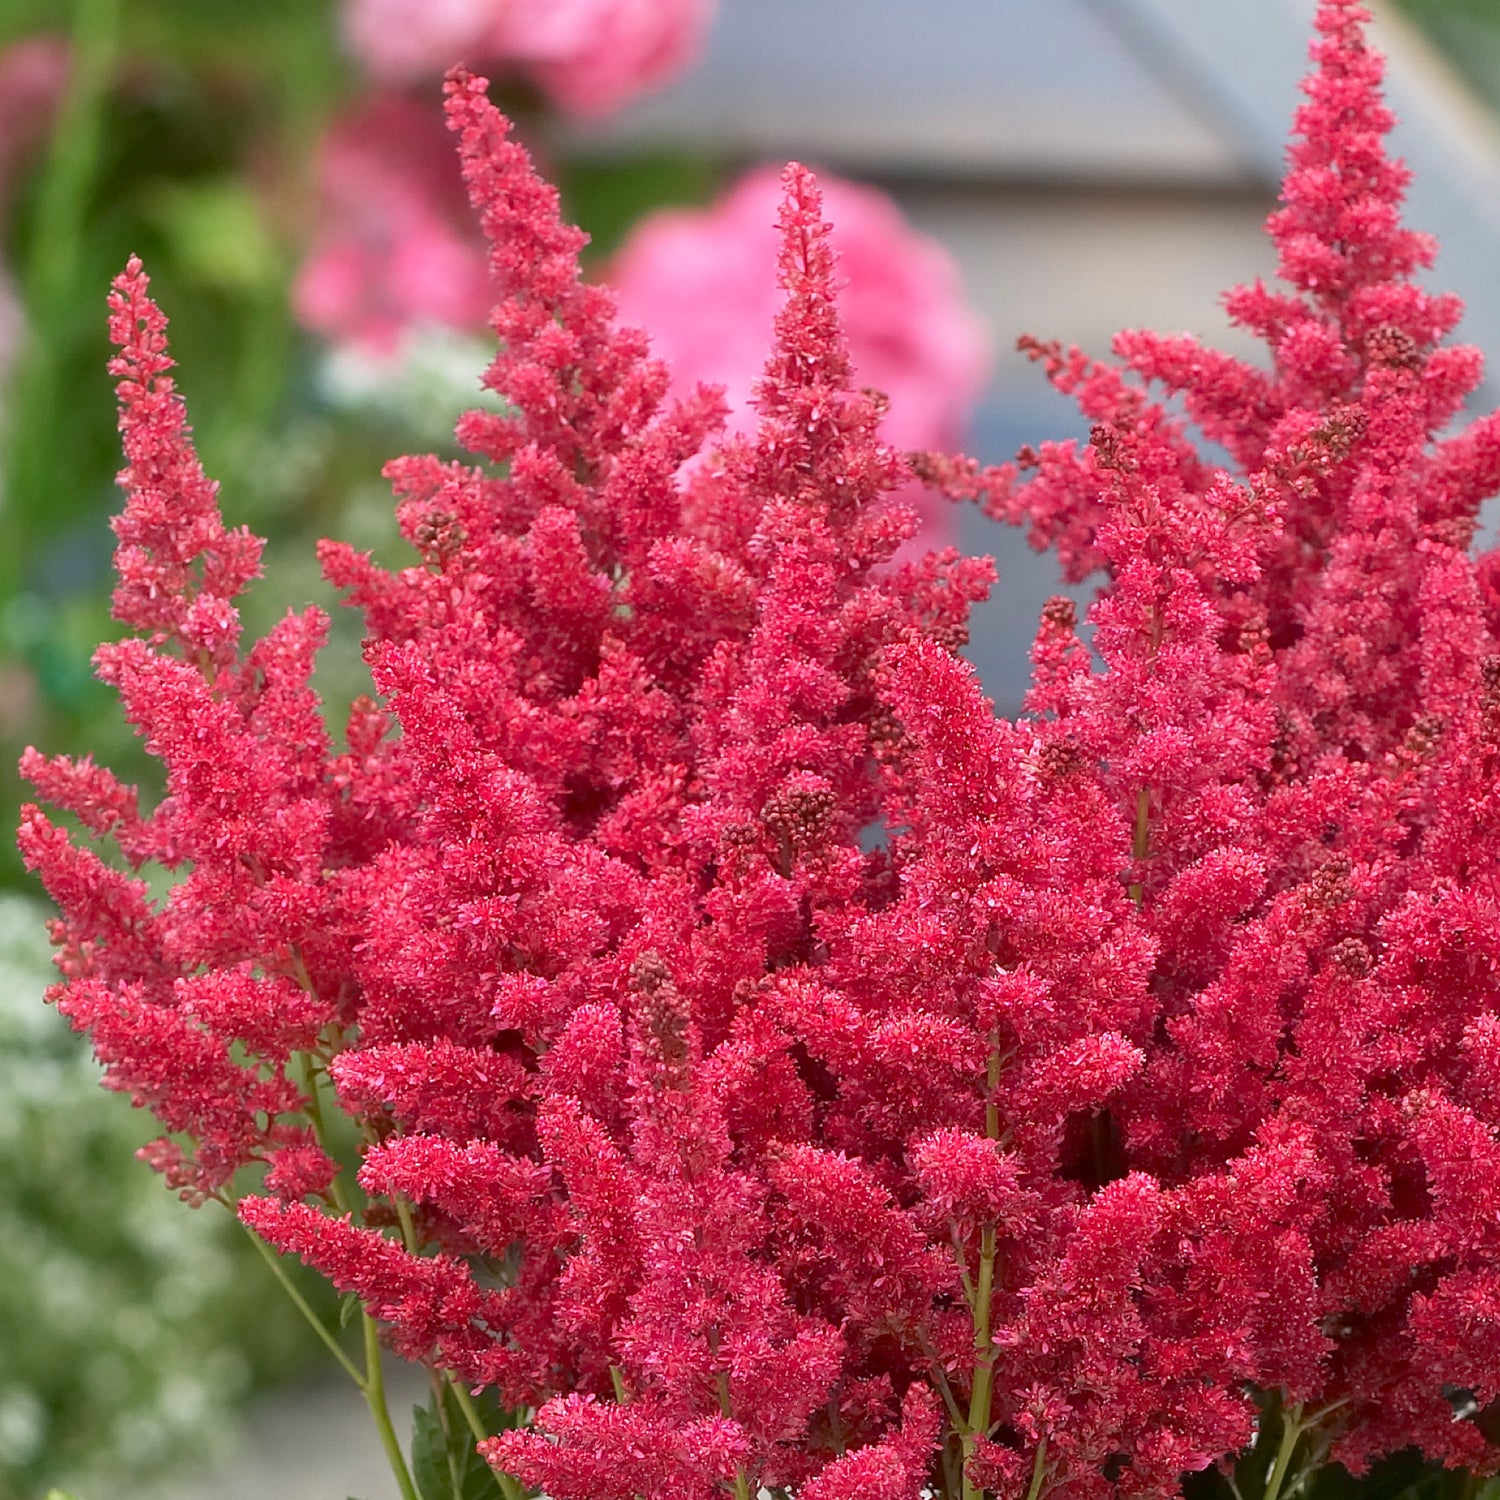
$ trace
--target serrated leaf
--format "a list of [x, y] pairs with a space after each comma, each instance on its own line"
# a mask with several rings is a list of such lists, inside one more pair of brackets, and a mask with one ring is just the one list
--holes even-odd
[[475, 1450], [472, 1434], [467, 1434], [468, 1440], [465, 1467], [461, 1469], [460, 1500], [497, 1500], [499, 1492], [493, 1471]]
[[[499, 1491], [492, 1470], [476, 1450], [476, 1441], [450, 1388], [444, 1387], [441, 1415], [434, 1395], [425, 1406], [414, 1408], [411, 1451], [413, 1478], [422, 1500], [497, 1500]], [[487, 1430], [495, 1433], [512, 1424], [512, 1414], [500, 1411], [494, 1400], [481, 1398], [476, 1404]]]
[[453, 1500], [453, 1487], [447, 1468], [447, 1444], [433, 1398], [427, 1405], [414, 1408], [411, 1445], [411, 1458], [413, 1479], [422, 1500]]
[[[476, 1441], [451, 1390], [444, 1389], [452, 1414], [452, 1427], [455, 1445], [461, 1447], [464, 1459], [460, 1465], [461, 1485], [461, 1500], [497, 1500], [499, 1488], [494, 1472], [476, 1450]], [[486, 1432], [494, 1434], [515, 1424], [515, 1414], [502, 1408], [493, 1392], [484, 1392], [475, 1404]]]

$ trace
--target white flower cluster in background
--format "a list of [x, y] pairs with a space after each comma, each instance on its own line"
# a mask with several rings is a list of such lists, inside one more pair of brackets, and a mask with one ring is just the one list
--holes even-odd
[[203, 1448], [233, 1435], [233, 1412], [252, 1384], [302, 1367], [307, 1337], [288, 1306], [284, 1313], [263, 1270], [225, 1213], [213, 1206], [189, 1213], [134, 1154], [148, 1125], [124, 1098], [100, 1090], [98, 1066], [41, 997], [52, 976], [40, 903], [0, 894], [0, 1500], [29, 1500], [57, 1483], [100, 1496], [115, 1494], [123, 1478], [149, 1476], [208, 1455]]

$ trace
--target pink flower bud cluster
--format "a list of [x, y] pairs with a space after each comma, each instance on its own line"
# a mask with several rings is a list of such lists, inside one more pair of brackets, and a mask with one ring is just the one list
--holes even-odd
[[[766, 1490], [807, 1500], [915, 1500], [919, 1495], [1160, 1496], [1252, 1440], [1258, 1391], [1279, 1393], [1290, 1433], [1356, 1467], [1407, 1446], [1484, 1473], [1500, 1466], [1481, 1419], [1500, 1396], [1500, 912], [1497, 908], [1500, 563], [1469, 554], [1478, 502], [1500, 487], [1500, 418], [1446, 432], [1480, 370], [1474, 351], [1442, 344], [1458, 308], [1412, 281], [1433, 247], [1398, 221], [1405, 170], [1385, 157], [1379, 68], [1354, 0], [1326, 0], [1276, 237], [1289, 290], [1238, 289], [1230, 310], [1270, 345], [1269, 371], [1151, 334], [1121, 336], [1115, 366], [1032, 345], [1097, 426], [1089, 445], [1053, 444], [997, 471], [926, 456], [920, 470], [1054, 541], [1074, 574], [1103, 571], [1090, 657], [1062, 600], [1044, 612], [1028, 714], [998, 721], [957, 652], [991, 566], [949, 552], [892, 562], [917, 520], [893, 494], [908, 470], [878, 436], [879, 404], [852, 382], [817, 187], [797, 166], [783, 179], [779, 311], [752, 432], [719, 438], [724, 404], [710, 388], [668, 400], [669, 374], [578, 270], [580, 241], [473, 77], [451, 77], [448, 109], [501, 294], [488, 385], [505, 403], [459, 423], [473, 465], [406, 457], [388, 468], [415, 563], [392, 573], [344, 545], [324, 545], [324, 571], [364, 613], [375, 689], [333, 744], [308, 681], [325, 622], [308, 611], [245, 649], [233, 600], [257, 567], [257, 543], [226, 528], [191, 447], [144, 274], [132, 264], [113, 296], [126, 458], [116, 614], [139, 633], [99, 657], [167, 777], [154, 811], [92, 763], [26, 757], [38, 791], [120, 852], [113, 863], [30, 807], [21, 844], [61, 908], [59, 1005], [168, 1134], [145, 1154], [189, 1197], [233, 1200], [247, 1225], [359, 1296], [397, 1348], [535, 1415], [482, 1447], [494, 1465], [557, 1500], [694, 1500]], [[323, 1127], [335, 1106], [358, 1128], [358, 1192], [341, 1181]], [[1223, 470], [1196, 452], [1194, 427], [1232, 456]], [[173, 874], [161, 896], [137, 872], [150, 863]]]

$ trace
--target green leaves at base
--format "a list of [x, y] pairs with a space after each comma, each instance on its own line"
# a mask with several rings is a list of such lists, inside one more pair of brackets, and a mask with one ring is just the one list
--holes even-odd
[[[437, 1393], [425, 1405], [414, 1409], [411, 1453], [413, 1478], [423, 1500], [498, 1500], [499, 1491], [492, 1471], [476, 1451], [476, 1440], [449, 1385], [443, 1385], [440, 1405]], [[487, 1431], [495, 1433], [510, 1425], [509, 1414], [499, 1411], [492, 1399], [481, 1397], [477, 1403]]]

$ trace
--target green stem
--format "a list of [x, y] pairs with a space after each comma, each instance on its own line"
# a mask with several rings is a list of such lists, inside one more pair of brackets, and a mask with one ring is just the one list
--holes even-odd
[[[971, 1478], [970, 1464], [980, 1438], [987, 1435], [990, 1427], [993, 1396], [994, 1362], [991, 1320], [997, 1250], [997, 1236], [994, 1224], [982, 1227], [978, 1274], [972, 1302], [973, 1344], [976, 1362], [966, 1429], [961, 1431], [962, 1473], [962, 1500], [980, 1500], [984, 1492]], [[998, 1035], [992, 1035], [986, 1073], [985, 1129], [988, 1140], [998, 1141], [1001, 1133], [999, 1111], [995, 1096], [998, 1088], [1002, 1063]]]
[[[337, 1162], [329, 1148], [325, 1119], [322, 1111], [317, 1062], [312, 1053], [303, 1053], [303, 1085], [307, 1100], [307, 1111], [317, 1145], [330, 1159]], [[350, 1213], [351, 1204], [343, 1183], [343, 1170], [340, 1166], [329, 1186], [329, 1195], [340, 1213]]]
[[[361, 1388], [403, 1500], [421, 1500], [395, 1433], [386, 1399], [378, 1322], [361, 1307], [365, 1368]], [[316, 1061], [311, 1054], [303, 1053], [303, 1061], [308, 1113], [318, 1145], [327, 1153], [327, 1135], [320, 1097]], [[349, 1212], [349, 1201], [339, 1173], [330, 1185], [330, 1195], [341, 1214]]]
[[967, 1259], [967, 1255], [962, 1242], [959, 1226], [955, 1223], [950, 1223], [950, 1238], [953, 1249], [963, 1291], [968, 1303], [973, 1306], [976, 1294]]
[[972, 1481], [969, 1468], [979, 1437], [987, 1434], [990, 1426], [994, 1375], [991, 1330], [991, 1311], [996, 1253], [996, 1235], [994, 1226], [985, 1226], [982, 1231], [980, 1260], [974, 1312], [974, 1346], [976, 1362], [966, 1431], [962, 1433], [963, 1471], [963, 1500], [979, 1500], [984, 1491]]
[[1000, 1126], [998, 1104], [995, 1097], [999, 1085], [1002, 1061], [999, 1049], [999, 1035], [992, 1034], [990, 1038], [990, 1048], [986, 1077], [986, 1136], [989, 1140], [998, 1141], [1000, 1137]]
[[943, 1485], [942, 1494], [945, 1500], [958, 1500], [961, 1490], [961, 1482], [960, 1475], [962, 1456], [951, 1438], [945, 1439], [942, 1451]]
[[1346, 1396], [1330, 1402], [1306, 1418], [1302, 1424], [1305, 1429], [1319, 1426], [1331, 1415], [1352, 1403], [1353, 1396]]
[[[385, 1397], [378, 1322], [362, 1309], [366, 1373], [363, 1380], [356, 1374], [404, 1500], [420, 1500], [396, 1436]], [[311, 1053], [303, 1053], [303, 1072], [308, 1114], [318, 1145], [327, 1153], [327, 1131], [321, 1104], [318, 1063]], [[466, 1388], [444, 1371], [437, 1377], [448, 1385], [477, 1443], [490, 1437]], [[414, 1255], [420, 1243], [411, 1209], [405, 1198], [397, 1195], [395, 1201], [404, 1247]], [[512, 1477], [490, 1468], [496, 1484], [504, 1500], [524, 1500], [523, 1492]], [[330, 1195], [341, 1212], [349, 1212], [349, 1201], [339, 1173], [330, 1185]], [[300, 952], [294, 956], [298, 981], [310, 994], [314, 991]], [[440, 1389], [437, 1403], [440, 1420], [447, 1426]], [[353, 1372], [353, 1366], [336, 1350], [345, 1366]]]
[[454, 1450], [452, 1428], [445, 1398], [445, 1377], [434, 1369], [429, 1371], [434, 1397], [434, 1406], [443, 1437], [443, 1443], [453, 1500], [463, 1500], [462, 1489], [462, 1476], [459, 1469], [457, 1455]]
[[1277, 1500], [1287, 1477], [1297, 1445], [1305, 1430], [1301, 1420], [1301, 1405], [1283, 1413], [1283, 1427], [1279, 1449], [1266, 1483], [1263, 1500]]
[[[451, 1392], [477, 1445], [491, 1437], [466, 1387], [448, 1372], [433, 1370], [433, 1377], [438, 1396], [437, 1407], [447, 1437], [447, 1418], [443, 1395], [444, 1387]], [[418, 1254], [420, 1244], [410, 1203], [400, 1194], [393, 1197], [405, 1247], [412, 1255]], [[512, 1477], [491, 1467], [490, 1472], [504, 1500], [523, 1500], [523, 1491]], [[451, 1450], [449, 1461], [456, 1495], [460, 1486]]]
[[385, 1394], [378, 1322], [366, 1312], [362, 1312], [366, 1371], [364, 1385], [365, 1399], [378, 1432], [390, 1466], [404, 1500], [421, 1500], [412, 1478], [393, 1426]]
[[403, 1243], [409, 1254], [416, 1255], [419, 1250], [419, 1241], [410, 1204], [404, 1196], [397, 1194], [393, 1198], [402, 1234]]
[[[1132, 851], [1134, 859], [1139, 862], [1145, 860], [1149, 854], [1150, 788], [1143, 786], [1138, 790], [1137, 797]], [[1132, 899], [1138, 907], [1143, 903], [1143, 884], [1137, 880], [1130, 883], [1129, 891]]]
[[[722, 1369], [717, 1372], [716, 1381], [721, 1414], [727, 1418], [732, 1418], [732, 1404], [730, 1384], [728, 1371]], [[751, 1500], [751, 1492], [748, 1478], [743, 1468], [737, 1468], [734, 1482], [734, 1493], [737, 1500]], [[713, 1340], [715, 1347], [718, 1342]]]
[[1045, 1479], [1046, 1438], [1044, 1436], [1038, 1443], [1034, 1460], [1032, 1475], [1026, 1500], [1039, 1500]]
[[967, 1419], [959, 1407], [938, 1353], [925, 1333], [919, 1330], [918, 1339], [924, 1354], [927, 1359], [953, 1424], [954, 1431], [962, 1435], [967, 1429]]
[[365, 1377], [347, 1356], [335, 1338], [316, 1314], [288, 1275], [277, 1253], [248, 1226], [241, 1224], [250, 1240], [267, 1264], [294, 1304], [320, 1339], [326, 1344], [336, 1359], [363, 1394], [366, 1389]]
[[1150, 789], [1144, 786], [1138, 790], [1133, 841], [1133, 854], [1136, 859], [1145, 859], [1149, 852], [1149, 835]]

